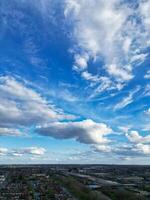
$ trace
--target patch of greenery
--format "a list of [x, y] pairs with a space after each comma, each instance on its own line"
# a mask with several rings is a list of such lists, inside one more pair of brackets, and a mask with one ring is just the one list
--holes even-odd
[[97, 192], [92, 191], [80, 182], [78, 181], [74, 178], [70, 176], [66, 176], [58, 175], [55, 180], [64, 187], [67, 188], [70, 193], [74, 195], [77, 199], [82, 200], [100, 200], [100, 198]]
[[101, 191], [108, 196], [113, 200], [121, 200], [119, 199], [124, 200], [141, 200], [141, 197], [140, 196], [135, 194], [132, 192], [126, 190], [122, 188], [115, 188], [109, 187], [105, 188], [107, 187], [103, 187], [102, 186]]

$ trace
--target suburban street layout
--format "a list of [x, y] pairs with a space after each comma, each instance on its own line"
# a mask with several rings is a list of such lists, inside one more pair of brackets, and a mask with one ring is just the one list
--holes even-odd
[[22, 200], [116, 200], [120, 199], [125, 200], [150, 200], [150, 167], [146, 166], [142, 166], [102, 165], [24, 165], [10, 165], [8, 166], [0, 166], [0, 200], [15, 200], [13, 199]]

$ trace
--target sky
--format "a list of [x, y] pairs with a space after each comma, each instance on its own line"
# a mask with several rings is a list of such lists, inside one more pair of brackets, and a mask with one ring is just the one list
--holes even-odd
[[150, 40], [150, 0], [109, 0], [37, 0], [0, 0], [0, 7], [0, 164], [71, 164], [150, 164]]

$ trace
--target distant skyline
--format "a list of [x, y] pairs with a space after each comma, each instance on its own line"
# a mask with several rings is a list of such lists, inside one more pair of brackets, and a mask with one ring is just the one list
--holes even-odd
[[121, 0], [19, 0], [0, 0], [0, 7], [0, 164], [76, 164], [150, 164], [150, 41], [150, 0], [139, 0], [133, 1]]

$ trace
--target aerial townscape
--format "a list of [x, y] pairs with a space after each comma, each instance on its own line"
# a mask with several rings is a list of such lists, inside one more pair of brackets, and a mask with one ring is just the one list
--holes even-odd
[[24, 165], [5, 165], [0, 167], [0, 200], [150, 200], [150, 166], [133, 166], [111, 165]]

